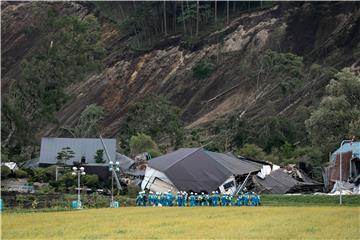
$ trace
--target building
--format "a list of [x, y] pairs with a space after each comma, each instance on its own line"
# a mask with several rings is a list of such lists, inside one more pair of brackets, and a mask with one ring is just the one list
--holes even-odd
[[230, 155], [207, 151], [201, 148], [183, 148], [174, 152], [149, 160], [141, 186], [143, 190], [148, 189], [154, 192], [162, 192], [170, 190], [174, 192], [178, 191], [197, 192], [203, 192], [210, 193], [217, 190], [223, 193], [228, 192], [234, 193], [238, 187], [237, 178], [251, 173], [258, 173], [264, 165], [252, 163], [251, 161], [242, 160]]
[[340, 180], [340, 157], [342, 164], [342, 181], [347, 181], [354, 182], [357, 186], [360, 182], [360, 142], [355, 142], [351, 143], [346, 143], [335, 151], [330, 157], [329, 164], [326, 170], [327, 170], [327, 177], [326, 181], [330, 188], [335, 182]]
[[[69, 147], [74, 153], [74, 157], [65, 162], [68, 165], [73, 165], [75, 161], [75, 163], [92, 164], [96, 164], [95, 155], [97, 150], [104, 150], [103, 158], [105, 163], [109, 163], [109, 159], [105, 153], [104, 147], [100, 138], [55, 138], [43, 137], [41, 143], [39, 166], [53, 165], [58, 163], [57, 157], [59, 152], [64, 148]], [[116, 139], [103, 139], [105, 145], [108, 153], [112, 161], [115, 161], [116, 157]]]

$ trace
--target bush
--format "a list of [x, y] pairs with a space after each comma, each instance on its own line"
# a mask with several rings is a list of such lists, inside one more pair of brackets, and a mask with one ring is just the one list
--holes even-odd
[[27, 172], [21, 169], [19, 169], [15, 171], [15, 174], [16, 178], [26, 178], [28, 176]]
[[195, 77], [197, 79], [204, 79], [209, 77], [213, 71], [215, 66], [206, 60], [202, 60], [195, 65], [192, 70], [193, 70], [193, 77]]
[[48, 182], [52, 180], [55, 180], [56, 170], [56, 166], [50, 166], [52, 167], [42, 168], [38, 167], [33, 169], [31, 174], [30, 181], [35, 182]]
[[155, 149], [150, 149], [146, 151], [150, 154], [151, 158], [155, 158], [159, 156], [161, 156], [161, 152], [159, 150]]
[[265, 159], [265, 153], [261, 148], [254, 144], [245, 144], [241, 149], [240, 147], [239, 151], [238, 151], [240, 155], [244, 155], [244, 156], [256, 159], [263, 160]]
[[2, 167], [1, 165], [1, 179], [5, 179], [8, 178], [8, 177], [11, 173], [11, 171], [9, 167], [3, 165]]
[[68, 173], [64, 175], [59, 178], [60, 185], [61, 185], [67, 188], [74, 186], [78, 183], [76, 183], [76, 178], [70, 173]]
[[90, 188], [95, 188], [97, 187], [99, 183], [99, 179], [97, 175], [91, 174], [93, 175], [86, 175], [82, 177], [82, 178], [84, 185], [85, 185]]
[[159, 153], [157, 144], [153, 141], [151, 137], [147, 135], [142, 133], [138, 133], [136, 136], [132, 136], [130, 140], [130, 150], [132, 155], [134, 156], [141, 153], [146, 152], [151, 152], [156, 154]]

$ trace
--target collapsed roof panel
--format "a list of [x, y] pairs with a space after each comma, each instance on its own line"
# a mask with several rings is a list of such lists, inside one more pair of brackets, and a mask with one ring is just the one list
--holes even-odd
[[258, 193], [277, 194], [281, 194], [297, 192], [311, 192], [315, 190], [319, 190], [322, 188], [322, 184], [320, 183], [302, 182], [298, 181], [287, 174], [285, 169], [279, 169], [274, 171], [273, 171], [263, 179], [257, 176], [253, 176], [253, 181], [256, 186], [256, 190]]
[[250, 172], [256, 172], [260, 170], [262, 166], [259, 166], [225, 154], [206, 151], [200, 148], [184, 148], [151, 160], [149, 162], [149, 167], [155, 169], [164, 173], [179, 190], [182, 190], [198, 192], [204, 191], [209, 192], [216, 190], [222, 183], [231, 176], [248, 174]]

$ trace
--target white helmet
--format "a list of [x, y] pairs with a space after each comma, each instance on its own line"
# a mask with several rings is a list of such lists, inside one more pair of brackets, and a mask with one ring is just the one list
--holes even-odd
[[194, 194], [197, 195], [197, 193]]
[[189, 193], [192, 195], [193, 193], [194, 192]]
[[216, 193], [214, 192], [216, 191], [212, 191], [212, 194]]

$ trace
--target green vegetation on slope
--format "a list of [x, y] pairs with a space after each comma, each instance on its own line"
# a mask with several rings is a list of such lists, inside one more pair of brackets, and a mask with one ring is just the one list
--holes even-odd
[[3, 97], [2, 108], [2, 153], [10, 160], [16, 161], [31, 158], [24, 148], [32, 145], [33, 134], [40, 125], [49, 121], [56, 122], [53, 114], [60, 109], [70, 96], [67, 96], [64, 89], [71, 84], [81, 80], [90, 73], [99, 70], [101, 66], [104, 53], [104, 48], [100, 39], [100, 26], [97, 20], [94, 16], [88, 16], [82, 20], [78, 17], [73, 16], [57, 17], [50, 10], [47, 22], [42, 30], [46, 38], [43, 46], [35, 55], [23, 62], [21, 77]]

